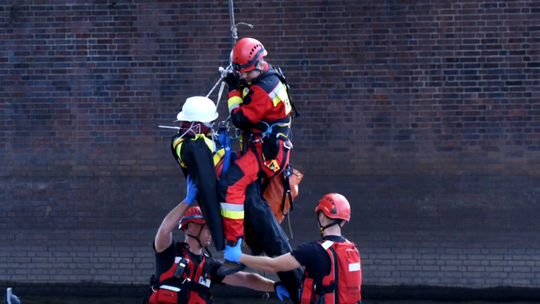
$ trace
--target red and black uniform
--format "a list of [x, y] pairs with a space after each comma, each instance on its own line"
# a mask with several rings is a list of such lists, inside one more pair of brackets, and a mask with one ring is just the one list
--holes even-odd
[[173, 244], [162, 253], [156, 253], [156, 272], [152, 279], [151, 285], [152, 291], [148, 301], [149, 304], [209, 304], [213, 302], [210, 289], [214, 284], [220, 284], [224, 277], [217, 276], [217, 269], [221, 267], [222, 263], [203, 254], [199, 256], [190, 252], [186, 243], [179, 243]]
[[234, 90], [229, 93], [229, 99], [241, 99], [241, 105], [231, 111], [231, 120], [234, 126], [242, 130], [243, 145], [241, 157], [234, 162], [218, 182], [218, 190], [221, 197], [224, 201], [221, 205], [221, 214], [223, 221], [225, 237], [228, 241], [235, 242], [244, 235], [244, 204], [246, 187], [259, 178], [269, 178], [283, 171], [289, 160], [290, 150], [292, 146], [289, 139], [291, 121], [292, 107], [288, 97], [286, 85], [281, 82], [274, 69], [268, 63], [261, 74], [241, 90]]
[[322, 241], [308, 243], [301, 246], [291, 253], [305, 269], [304, 279], [301, 290], [300, 301], [301, 304], [323, 303], [328, 304], [350, 304], [361, 303], [361, 284], [362, 280], [361, 263], [359, 253], [354, 244], [339, 236], [325, 236]]

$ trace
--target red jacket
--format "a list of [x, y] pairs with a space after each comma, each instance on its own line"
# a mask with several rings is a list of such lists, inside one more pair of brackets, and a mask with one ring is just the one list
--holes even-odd
[[235, 127], [245, 130], [258, 127], [258, 123], [262, 121], [271, 124], [277, 122], [283, 123], [291, 121], [286, 119], [291, 116], [293, 108], [289, 99], [286, 86], [281, 82], [274, 69], [268, 63], [265, 69], [261, 75], [254, 79], [241, 91], [231, 91], [229, 94], [229, 99], [234, 98], [242, 98], [242, 104], [231, 112], [231, 120]]

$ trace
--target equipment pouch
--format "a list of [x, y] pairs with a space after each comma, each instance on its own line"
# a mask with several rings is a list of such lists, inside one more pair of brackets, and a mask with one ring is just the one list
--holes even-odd
[[177, 304], [178, 302], [178, 295], [180, 291], [180, 288], [174, 286], [162, 285], [158, 291], [157, 292], [156, 299], [157, 303], [168, 304]]
[[262, 195], [269, 205], [275, 218], [277, 219], [278, 223], [282, 222], [284, 218], [292, 208], [292, 201], [298, 196], [299, 190], [299, 184], [303, 178], [303, 174], [289, 164], [282, 173], [271, 178], [265, 182], [263, 193]]

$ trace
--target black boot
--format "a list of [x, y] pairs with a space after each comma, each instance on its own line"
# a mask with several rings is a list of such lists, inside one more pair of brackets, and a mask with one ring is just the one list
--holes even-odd
[[[240, 264], [226, 260], [225, 260], [222, 266], [218, 269], [217, 274], [220, 276], [226, 276], [243, 270], [247, 267], [243, 264]], [[248, 253], [247, 250], [247, 246], [245, 240], [242, 244], [241, 249], [242, 249], [242, 253]], [[238, 242], [226, 241], [226, 245], [229, 246], [234, 247], [238, 244], [236, 243]]]

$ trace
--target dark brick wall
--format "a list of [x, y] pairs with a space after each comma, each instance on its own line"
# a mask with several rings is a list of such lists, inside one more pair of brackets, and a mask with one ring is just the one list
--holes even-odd
[[[540, 286], [539, 197], [540, 157], [540, 4], [536, 1], [390, 1], [289, 1], [235, 0], [236, 20], [253, 24], [255, 28], [239, 27], [240, 36], [253, 36], [265, 43], [270, 63], [283, 68], [293, 89], [293, 97], [302, 117], [295, 122], [293, 164], [306, 175], [292, 216], [293, 246], [318, 237], [313, 211], [318, 199], [327, 192], [345, 193], [352, 205], [354, 221], [346, 226], [345, 233], [362, 251], [365, 285], [419, 285], [484, 288], [501, 286], [528, 287]], [[183, 198], [185, 183], [168, 149], [171, 130], [159, 129], [158, 125], [171, 125], [187, 96], [207, 94], [218, 78], [217, 66], [225, 66], [231, 48], [227, 1], [191, 1], [103, 0], [57, 1], [0, 1], [0, 176], [0, 280], [27, 283], [88, 282], [122, 284], [144, 284], [152, 270], [151, 243], [162, 217]], [[226, 118], [226, 101], [220, 101], [220, 118]]]

